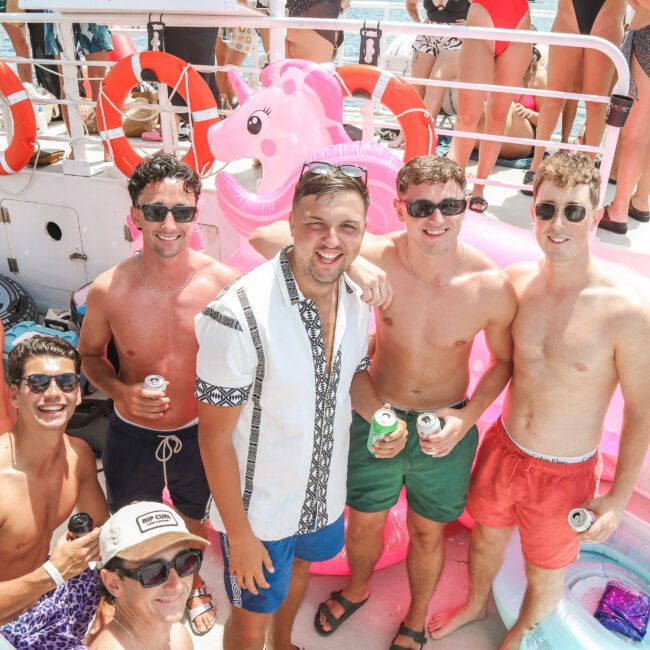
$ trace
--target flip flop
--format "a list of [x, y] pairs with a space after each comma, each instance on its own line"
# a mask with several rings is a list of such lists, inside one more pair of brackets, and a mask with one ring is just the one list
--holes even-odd
[[395, 641], [399, 635], [408, 637], [420, 644], [420, 649], [426, 645], [427, 641], [424, 631], [420, 632], [407, 627], [402, 622], [393, 640], [389, 650], [411, 650], [405, 646], [396, 644]]
[[[314, 626], [318, 634], [326, 637], [331, 635], [339, 628], [341, 624], [366, 603], [369, 597], [357, 603], [353, 603], [341, 595], [341, 590], [331, 592], [329, 599], [335, 601], [340, 604], [344, 611], [343, 615], [339, 618], [336, 618], [325, 601], [319, 604], [314, 621]], [[321, 614], [324, 616], [331, 629], [327, 631], [322, 627], [320, 619]]]
[[469, 202], [469, 208], [473, 211], [481, 214], [486, 212], [489, 204], [483, 197], [477, 196], [471, 196]]
[[628, 216], [632, 217], [638, 221], [645, 223], [650, 222], [650, 211], [643, 211], [636, 209], [633, 205], [630, 200], [628, 212]]
[[195, 598], [207, 597], [211, 599], [209, 603], [204, 602], [201, 604], [191, 608], [186, 606], [188, 621], [193, 634], [200, 636], [207, 634], [212, 628], [216, 622], [216, 616], [211, 625], [206, 630], [199, 630], [196, 626], [195, 621], [197, 617], [204, 613], [216, 608], [212, 602], [212, 596], [207, 591], [204, 583], [201, 587], [192, 589], [189, 594], [187, 600]]
[[162, 135], [159, 131], [155, 129], [151, 131], [144, 131], [140, 136], [142, 140], [150, 142], [162, 142]]
[[54, 164], [60, 161], [63, 157], [65, 153], [63, 150], [44, 150], [40, 149], [34, 152], [28, 164], [33, 166], [35, 162], [37, 167]]

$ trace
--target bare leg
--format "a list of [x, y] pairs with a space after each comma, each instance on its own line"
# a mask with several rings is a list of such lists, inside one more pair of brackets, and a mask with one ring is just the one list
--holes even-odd
[[[27, 38], [25, 24], [21, 27], [10, 23], [3, 23], [3, 26], [13, 46], [16, 56], [26, 58], [30, 58], [31, 54], [30, 47]], [[32, 65], [29, 63], [19, 63], [17, 66], [18, 76], [21, 82], [26, 83], [33, 83], [33, 76]]]
[[[577, 73], [582, 61], [583, 49], [570, 47], [551, 46], [549, 53], [548, 80], [548, 88], [556, 91], [569, 92], [573, 90]], [[546, 97], [541, 105], [535, 137], [539, 140], [549, 140], [554, 130], [561, 112], [564, 105], [564, 99], [550, 97]], [[531, 170], [536, 171], [543, 158], [545, 147], [536, 147], [531, 165]]]
[[[105, 76], [106, 70], [106, 66], [88, 66], [88, 75], [91, 88], [92, 99], [95, 101], [99, 98], [99, 90], [101, 82]], [[84, 54], [86, 61], [90, 62], [103, 62], [108, 60], [109, 53], [105, 51], [101, 51], [99, 52]]]
[[265, 633], [271, 618], [271, 614], [261, 614], [250, 612], [240, 608], [232, 607], [230, 616], [224, 625], [223, 650], [261, 650], [264, 646]]
[[267, 650], [294, 650], [295, 646], [291, 642], [292, 630], [296, 615], [304, 596], [308, 581], [310, 562], [295, 558], [294, 561], [288, 594], [280, 607], [273, 615], [269, 629], [267, 630], [266, 645]]
[[[213, 625], [216, 619], [216, 605], [213, 608], [199, 615], [194, 621], [194, 623], [199, 631], [209, 631]], [[179, 512], [190, 532], [205, 539], [208, 539], [208, 529], [207, 525], [202, 525], [200, 521], [188, 518]], [[205, 603], [212, 603], [211, 597], [205, 596], [193, 598], [188, 600], [188, 607], [195, 607]], [[193, 580], [192, 589], [199, 588], [204, 585], [204, 582], [198, 573], [193, 575]]]
[[[532, 45], [520, 43], [511, 43], [508, 47], [495, 61], [493, 80], [494, 85], [521, 85], [523, 77], [531, 59]], [[484, 133], [499, 136], [504, 135], [507, 117], [512, 104], [512, 96], [504, 93], [491, 93], [486, 106], [486, 123]], [[476, 177], [485, 180], [493, 170], [501, 148], [501, 141], [482, 140], [479, 149], [479, 160]], [[475, 184], [472, 191], [472, 196], [484, 196], [484, 184]], [[524, 18], [525, 26], [529, 25], [528, 13]]]
[[429, 623], [429, 632], [434, 639], [439, 639], [453, 632], [461, 626], [485, 617], [487, 602], [493, 581], [502, 563], [504, 550], [512, 532], [513, 528], [489, 528], [477, 523], [472, 533], [469, 561], [470, 584], [468, 600], [459, 606], [442, 612], [433, 616]]
[[[458, 69], [460, 54], [460, 50], [444, 51], [437, 57], [429, 78], [441, 81], [446, 81], [455, 80], [458, 76]], [[446, 88], [442, 87], [428, 86], [424, 98], [427, 108], [434, 119], [440, 112], [444, 99]]]
[[608, 210], [609, 218], [613, 221], [626, 222], [629, 202], [639, 179], [644, 168], [644, 161], [649, 139], [648, 126], [650, 118], [650, 79], [641, 68], [635, 56], [632, 56], [631, 71], [637, 84], [638, 94], [637, 100], [633, 106], [627, 121], [621, 132], [621, 155], [616, 192], [613, 203]]
[[536, 567], [526, 561], [526, 573], [528, 584], [518, 619], [514, 626], [507, 634], [499, 650], [518, 650], [525, 635], [531, 631], [554, 610], [560, 600], [564, 586], [564, 569], [547, 570]]
[[642, 211], [648, 211], [650, 204], [650, 140], [646, 146], [646, 148], [642, 174], [638, 182], [636, 190], [630, 201], [635, 208]]
[[[383, 548], [383, 529], [388, 511], [373, 513], [363, 513], [350, 508], [349, 510], [348, 527], [346, 535], [346, 547], [351, 570], [350, 582], [347, 587], [342, 590], [342, 595], [351, 602], [355, 603], [367, 598], [370, 592], [369, 584], [375, 565], [379, 559]], [[328, 605], [331, 612], [336, 618], [340, 618], [345, 612], [338, 602], [331, 600], [327, 600]], [[324, 616], [320, 616], [321, 627], [327, 632], [331, 629]]]
[[[434, 55], [424, 52], [415, 51], [413, 55], [412, 67], [411, 72], [413, 78], [425, 79], [429, 79], [436, 59]], [[424, 98], [426, 90], [430, 87], [426, 86], [412, 84], [415, 89], [422, 98]]]
[[[231, 65], [240, 66], [244, 61], [247, 55], [246, 52], [237, 51], [225, 46], [225, 56], [221, 65]], [[230, 103], [232, 103], [235, 93], [226, 72], [217, 72], [217, 83], [220, 90], [226, 94]]]
[[[482, 83], [493, 78], [495, 61], [494, 56], [494, 42], [464, 39], [461, 49], [458, 69], [460, 81], [471, 83]], [[484, 91], [475, 91], [464, 89], [459, 89], [458, 98], [458, 112], [455, 129], [459, 131], [475, 132], [484, 109], [485, 95]], [[476, 139], [453, 136], [449, 157], [459, 164], [462, 169], [466, 166]], [[483, 6], [473, 3], [469, 11], [467, 25], [472, 26], [492, 28], [493, 24], [489, 14]]]
[[304, 59], [312, 61], [316, 63], [327, 63], [332, 61], [334, 54], [334, 45], [313, 30], [288, 29], [286, 39], [286, 57], [296, 59]]
[[[428, 520], [409, 509], [407, 522], [410, 539], [410, 545], [407, 557], [407, 566], [411, 597], [411, 603], [403, 623], [409, 628], [419, 632], [424, 629], [428, 605], [440, 575], [444, 559], [444, 524]], [[406, 648], [420, 649], [420, 645], [411, 638], [404, 636], [397, 636], [395, 643]]]

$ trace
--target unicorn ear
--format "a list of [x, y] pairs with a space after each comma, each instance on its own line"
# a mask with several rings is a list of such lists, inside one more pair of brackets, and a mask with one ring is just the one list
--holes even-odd
[[245, 102], [253, 93], [248, 85], [240, 74], [235, 70], [229, 70], [227, 74], [232, 85], [240, 105], [243, 105]]

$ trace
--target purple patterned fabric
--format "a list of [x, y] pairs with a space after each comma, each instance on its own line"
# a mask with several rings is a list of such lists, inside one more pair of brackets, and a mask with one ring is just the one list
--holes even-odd
[[100, 600], [97, 574], [89, 569], [83, 573], [44, 595], [28, 610], [10, 622], [0, 628], [0, 634], [18, 650], [80, 650], [84, 648], [83, 640]]
[[642, 641], [646, 633], [650, 614], [650, 595], [639, 591], [620, 582], [613, 580], [608, 583], [595, 613], [595, 617], [608, 629], [637, 641]]

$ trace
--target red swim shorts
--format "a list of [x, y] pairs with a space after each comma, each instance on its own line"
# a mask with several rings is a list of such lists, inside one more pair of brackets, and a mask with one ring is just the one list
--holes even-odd
[[575, 562], [579, 554], [579, 542], [576, 534], [570, 527], [567, 520], [569, 512], [595, 496], [602, 467], [600, 452], [585, 461], [574, 463], [560, 463], [534, 458], [517, 447], [505, 431], [502, 422], [498, 419], [487, 432], [479, 449], [469, 488], [467, 509], [476, 522], [492, 528], [499, 528], [518, 525], [524, 557], [534, 566], [544, 569], [559, 569]]

